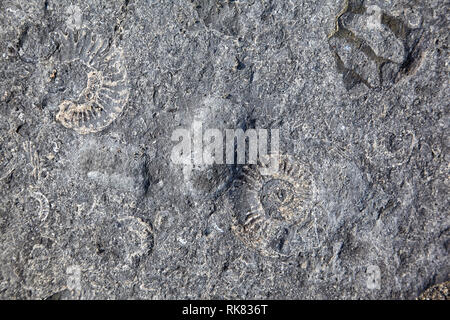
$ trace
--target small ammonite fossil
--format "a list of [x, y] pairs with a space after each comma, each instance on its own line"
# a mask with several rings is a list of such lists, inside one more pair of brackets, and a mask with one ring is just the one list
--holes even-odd
[[37, 200], [39, 204], [40, 207], [38, 215], [40, 221], [43, 222], [46, 220], [49, 214], [50, 210], [50, 206], [49, 201], [45, 195], [40, 192], [31, 189], [30, 192], [31, 197]]
[[96, 246], [99, 253], [108, 256], [108, 260], [113, 263], [139, 264], [141, 259], [148, 255], [152, 252], [154, 245], [154, 237], [152, 228], [148, 223], [139, 218], [131, 216], [125, 216], [117, 219], [107, 219], [102, 222], [95, 231], [94, 239], [96, 239]]
[[64, 99], [60, 103], [56, 118], [63, 126], [73, 129], [80, 134], [86, 134], [101, 131], [112, 123], [122, 111], [128, 100], [129, 94], [129, 89], [127, 85], [127, 75], [122, 50], [110, 42], [100, 38], [98, 35], [87, 29], [73, 31], [69, 30], [58, 34], [60, 44], [59, 55], [59, 64], [55, 67], [57, 81], [64, 91]]
[[278, 172], [268, 176], [260, 174], [260, 166], [254, 165], [244, 167], [240, 175], [233, 183], [230, 193], [232, 203], [233, 231], [246, 245], [256, 250], [264, 256], [277, 257], [290, 256], [293, 251], [291, 247], [296, 228], [304, 226], [310, 219], [310, 213], [312, 206], [312, 176], [306, 164], [299, 162], [288, 156], [280, 156]]

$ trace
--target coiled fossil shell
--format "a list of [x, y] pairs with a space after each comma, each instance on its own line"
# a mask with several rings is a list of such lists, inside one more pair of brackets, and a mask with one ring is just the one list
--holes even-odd
[[40, 207], [38, 215], [40, 221], [43, 222], [46, 220], [49, 214], [50, 210], [50, 205], [48, 200], [46, 196], [40, 192], [32, 190], [30, 192], [31, 197], [38, 201], [39, 203], [39, 207]]
[[240, 176], [234, 183], [231, 191], [233, 224], [232, 228], [237, 237], [241, 239], [247, 246], [256, 250], [263, 255], [272, 257], [289, 256], [291, 252], [290, 243], [294, 233], [294, 227], [300, 227], [309, 221], [312, 195], [312, 176], [306, 165], [286, 156], [281, 157], [278, 172], [270, 176], [262, 176], [257, 166], [244, 167]]
[[111, 124], [123, 110], [128, 100], [129, 94], [127, 83], [127, 73], [125, 68], [122, 50], [109, 42], [102, 39], [87, 28], [80, 31], [69, 30], [65, 33], [58, 34], [60, 45], [59, 58], [60, 62], [56, 70], [58, 76], [62, 78], [62, 83], [68, 96], [59, 104], [59, 110], [55, 118], [65, 127], [73, 129], [80, 134], [87, 134], [101, 131]]

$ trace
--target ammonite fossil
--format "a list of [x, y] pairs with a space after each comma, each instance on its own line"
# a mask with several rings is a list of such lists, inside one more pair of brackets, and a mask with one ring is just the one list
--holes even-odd
[[64, 91], [64, 100], [60, 102], [56, 118], [63, 126], [73, 129], [80, 134], [86, 134], [101, 131], [112, 123], [123, 110], [129, 96], [129, 90], [127, 84], [127, 76], [122, 51], [112, 43], [101, 38], [88, 29], [73, 31], [69, 29], [66, 33], [58, 34], [60, 44], [59, 55], [59, 63], [55, 69], [57, 78]]
[[304, 225], [310, 220], [310, 214], [312, 203], [312, 176], [306, 164], [299, 162], [288, 156], [281, 156], [278, 173], [268, 176], [261, 175], [258, 165], [244, 167], [239, 177], [233, 184], [230, 194], [232, 203], [233, 231], [246, 245], [256, 250], [264, 256], [277, 257], [283, 256], [288, 257], [291, 253], [292, 236], [294, 237], [295, 229]]
[[122, 263], [133, 264], [138, 263], [141, 258], [151, 253], [154, 245], [154, 239], [152, 227], [141, 219], [133, 216], [127, 216], [116, 219], [108, 219], [103, 221], [96, 231], [95, 238], [98, 252], [106, 256], [109, 261], [115, 264], [119, 262]]
[[50, 205], [48, 199], [45, 195], [40, 192], [31, 189], [30, 192], [31, 197], [35, 199], [39, 204], [39, 211], [38, 216], [40, 221], [43, 222], [46, 220], [49, 214], [50, 210]]

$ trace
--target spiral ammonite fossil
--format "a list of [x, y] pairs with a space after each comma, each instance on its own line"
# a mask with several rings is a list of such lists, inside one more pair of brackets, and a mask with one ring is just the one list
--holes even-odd
[[278, 173], [268, 176], [261, 175], [258, 165], [244, 167], [238, 179], [234, 181], [230, 194], [232, 201], [233, 231], [246, 245], [256, 250], [264, 256], [276, 257], [289, 256], [292, 251], [291, 247], [295, 229], [304, 225], [310, 220], [310, 213], [312, 205], [312, 176], [306, 164], [299, 162], [288, 156], [281, 156]]
[[59, 64], [56, 68], [56, 74], [64, 90], [64, 99], [60, 103], [56, 118], [64, 127], [73, 129], [80, 134], [87, 134], [101, 131], [111, 124], [123, 110], [128, 100], [129, 90], [127, 83], [127, 77], [122, 50], [110, 42], [103, 39], [88, 29], [74, 31], [70, 30], [58, 34], [60, 44], [59, 59]]

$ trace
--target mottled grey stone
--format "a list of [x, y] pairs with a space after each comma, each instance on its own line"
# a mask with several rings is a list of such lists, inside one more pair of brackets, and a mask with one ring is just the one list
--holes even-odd
[[[118, 0], [62, 1], [50, 0], [2, 0], [0, 6], [0, 297], [4, 299], [413, 299], [432, 285], [449, 280], [449, 197], [448, 36], [449, 2], [444, 0], [416, 1], [334, 0], [318, 1]], [[201, 121], [204, 128], [280, 129], [280, 149], [299, 166], [308, 170], [308, 184], [289, 170], [282, 171], [289, 183], [271, 176], [252, 185], [240, 176], [249, 169], [246, 165], [204, 165], [185, 167], [171, 162], [172, 132], [179, 127], [190, 128], [195, 121]], [[235, 216], [244, 217], [249, 209], [242, 204], [261, 207], [267, 233], [257, 232], [255, 237], [238, 227]], [[247, 198], [240, 191], [256, 193]]]

